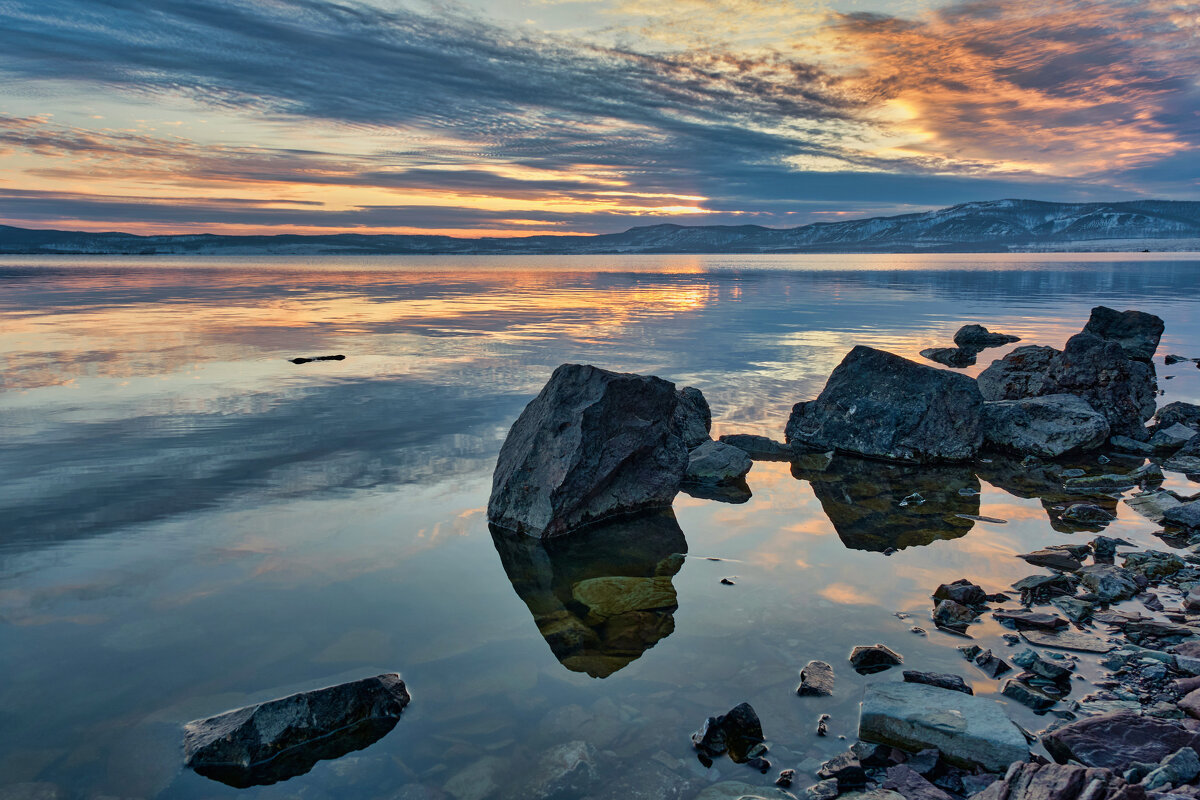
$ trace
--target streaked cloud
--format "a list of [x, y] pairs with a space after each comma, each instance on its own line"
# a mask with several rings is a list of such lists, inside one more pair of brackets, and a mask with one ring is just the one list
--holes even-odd
[[[604, 0], [570, 7], [586, 23], [558, 33], [498, 21], [462, 5], [415, 6], [307, 0], [3, 0], [0, 11], [0, 191], [0, 222], [44, 226], [60, 219], [79, 226], [153, 230], [354, 230], [524, 233], [601, 231], [658, 221], [798, 225], [831, 213], [893, 213], [1003, 195], [1068, 200], [1195, 196], [1200, 169], [1198, 6], [1195, 2], [1091, 0], [892, 4], [904, 17], [842, 9], [823, 2], [747, 0]], [[553, 3], [506, 4], [505, 13], [558, 14]], [[136, 116], [161, 109], [157, 123]]]

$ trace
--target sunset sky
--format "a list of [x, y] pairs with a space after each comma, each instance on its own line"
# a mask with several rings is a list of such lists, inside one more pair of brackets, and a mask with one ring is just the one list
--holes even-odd
[[369, 232], [493, 235], [608, 232], [651, 223], [798, 225], [814, 221], [915, 211], [967, 201], [1017, 197], [1048, 200], [1200, 199], [1200, 2], [1057, 0], [950, 2], [855, 0], [490, 0], [426, 3], [399, 0], [0, 0], [0, 225], [148, 233]]

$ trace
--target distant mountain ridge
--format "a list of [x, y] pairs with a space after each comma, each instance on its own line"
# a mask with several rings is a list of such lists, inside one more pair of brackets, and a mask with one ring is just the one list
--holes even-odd
[[0, 227], [0, 254], [227, 255], [284, 255], [423, 254], [427, 255], [558, 254], [995, 252], [1034, 250], [1111, 250], [1200, 248], [1200, 201], [1169, 201], [1149, 200], [1114, 203], [1056, 203], [1026, 200], [1001, 200], [967, 203], [929, 212], [834, 222], [820, 222], [783, 230], [758, 226], [690, 226], [659, 224], [594, 236], [535, 236], [512, 238], [461, 238], [433, 235], [350, 234], [233, 236], [206, 234], [144, 236], [122, 233], [95, 233]]

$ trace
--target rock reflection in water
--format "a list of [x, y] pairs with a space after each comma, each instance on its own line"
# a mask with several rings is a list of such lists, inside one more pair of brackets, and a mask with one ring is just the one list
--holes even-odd
[[[1063, 481], [1069, 476], [1063, 473], [1077, 465], [1072, 463], [1058, 462], [1043, 462], [1031, 465], [1023, 464], [1017, 458], [993, 456], [975, 466], [978, 476], [988, 483], [1018, 498], [1038, 499], [1046, 512], [1052, 528], [1058, 532], [1070, 534], [1087, 531], [1098, 532], [1104, 529], [1104, 525], [1093, 525], [1062, 520], [1062, 513], [1071, 505], [1082, 502], [1095, 504], [1115, 514], [1117, 509], [1118, 498], [1105, 495], [1085, 495], [1069, 493], [1063, 487]], [[1088, 474], [1100, 474], [1103, 469], [1092, 464], [1082, 464], [1077, 468]]]
[[[848, 548], [875, 552], [927, 545], [935, 541], [962, 537], [972, 529], [974, 522], [956, 515], [978, 515], [980, 483], [970, 467], [961, 465], [918, 465], [869, 460], [837, 454], [824, 466], [810, 458], [793, 463], [792, 476], [810, 482], [815, 494], [842, 541]], [[916, 492], [924, 500], [901, 506], [901, 502]]]
[[677, 597], [671, 580], [683, 564], [687, 541], [671, 510], [579, 530], [568, 536], [542, 540], [491, 527], [493, 541], [513, 588], [530, 609], [539, 630], [557, 659], [568, 669], [602, 679], [620, 670], [673, 632]]
[[320, 761], [338, 759], [352, 752], [367, 748], [387, 735], [399, 721], [394, 718], [374, 718], [365, 720], [337, 731], [326, 737], [284, 751], [268, 761], [246, 766], [229, 764], [219, 765], [196, 764], [191, 768], [200, 775], [238, 789], [275, 784], [308, 773]]

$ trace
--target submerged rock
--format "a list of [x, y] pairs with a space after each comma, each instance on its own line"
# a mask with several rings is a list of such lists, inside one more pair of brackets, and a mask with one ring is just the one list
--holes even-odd
[[849, 661], [854, 669], [861, 674], [871, 674], [885, 670], [903, 663], [902, 656], [884, 645], [880, 644], [854, 647], [849, 657]]
[[904, 681], [910, 683], [919, 683], [953, 691], [958, 691], [970, 695], [974, 694], [973, 689], [967, 685], [963, 678], [957, 675], [906, 670], [902, 673]]
[[761, 747], [765, 740], [759, 718], [749, 703], [741, 703], [726, 714], [707, 718], [702, 727], [691, 737], [693, 745], [699, 753], [711, 759], [726, 753], [737, 763], [745, 763], [766, 750]]
[[922, 684], [883, 682], [867, 686], [861, 711], [858, 735], [864, 741], [891, 745], [912, 752], [926, 748], [937, 748], [947, 762], [968, 769], [979, 767], [992, 771], [1005, 770], [1011, 762], [1026, 760], [1030, 754], [1024, 736], [995, 701]]
[[1116, 519], [1117, 515], [1100, 506], [1090, 503], [1076, 503], [1067, 507], [1063, 512], [1060, 518], [1065, 521], [1087, 525], [1100, 525], [1108, 523]]
[[1164, 321], [1155, 315], [1135, 310], [1120, 312], [1104, 306], [1093, 308], [1089, 319], [1083, 331], [1095, 335], [1118, 344], [1130, 358], [1148, 360], [1153, 357], [1165, 328]]
[[603, 679], [628, 665], [674, 631], [674, 614], [679, 603], [671, 580], [683, 564], [688, 542], [670, 510], [583, 529], [572, 536], [540, 540], [495, 527], [491, 529], [493, 542], [512, 587], [530, 610], [538, 629], [557, 659], [568, 669]]
[[188, 723], [185, 727], [184, 752], [186, 765], [200, 774], [237, 788], [272, 784], [308, 772], [320, 760], [336, 758], [374, 743], [393, 728], [411, 697], [398, 674], [391, 673], [308, 692], [300, 693]]
[[527, 405], [510, 430], [498, 457], [488, 509], [488, 519], [494, 525], [541, 538], [556, 536], [616, 516], [669, 507], [688, 465], [688, 455], [673, 418], [679, 401], [674, 385], [657, 377], [615, 373], [590, 366], [568, 364], [558, 367], [538, 396]]
[[976, 324], [969, 324], [961, 327], [956, 333], [953, 338], [954, 343], [959, 347], [980, 350], [999, 346], [1020, 341], [1020, 337], [989, 331], [986, 327]]
[[1073, 760], [1090, 767], [1099, 767], [1122, 772], [1135, 762], [1146, 762], [1156, 764], [1182, 747], [1200, 748], [1200, 735], [1175, 722], [1125, 711], [1118, 711], [1081, 719], [1044, 734], [1043, 743], [1053, 758], [1060, 763]]
[[739, 448], [718, 441], [706, 440], [691, 451], [685, 477], [687, 482], [716, 485], [735, 483], [749, 472], [754, 464], [749, 456]]
[[804, 696], [831, 696], [834, 690], [835, 676], [832, 666], [825, 662], [817, 660], [809, 662], [801, 672], [800, 677], [801, 682], [796, 691], [797, 695]]
[[865, 456], [923, 463], [967, 460], [974, 455], [983, 440], [980, 424], [982, 400], [974, 381], [967, 376], [924, 366], [884, 351], [857, 345], [833, 371], [820, 395], [814, 401], [797, 404], [786, 427], [787, 442], [796, 448], [840, 451]]
[[[851, 549], [880, 552], [930, 544], [934, 541], [962, 537], [974, 527], [974, 521], [959, 515], [976, 516], [980, 509], [980, 481], [966, 465], [919, 465], [888, 462], [837, 455], [819, 470], [804, 470], [800, 464], [793, 464], [792, 475], [810, 482], [815, 495], [844, 545]], [[921, 495], [920, 503], [914, 500], [902, 505], [914, 493]]]
[[1083, 564], [1069, 552], [1058, 550], [1045, 549], [1017, 556], [1032, 565], [1045, 567], [1050, 569], [1073, 572], [1081, 568]]
[[985, 402], [983, 408], [983, 423], [984, 443], [989, 447], [1019, 454], [1032, 454], [1045, 458], [1052, 458], [1093, 449], [1103, 445], [1109, 435], [1110, 427], [1107, 418], [1081, 398], [1070, 394], [1055, 394], [1029, 398]]
[[674, 414], [676, 427], [686, 447], [690, 450], [709, 440], [712, 420], [711, 411], [706, 399], [699, 389], [689, 386], [676, 391], [677, 403]]
[[1096, 594], [1101, 602], [1110, 603], [1131, 598], [1140, 591], [1136, 578], [1131, 571], [1109, 564], [1095, 564], [1080, 569], [1077, 574], [1084, 586]]

